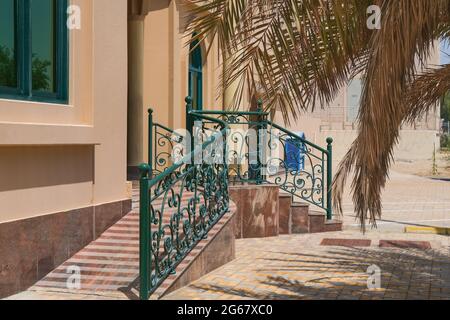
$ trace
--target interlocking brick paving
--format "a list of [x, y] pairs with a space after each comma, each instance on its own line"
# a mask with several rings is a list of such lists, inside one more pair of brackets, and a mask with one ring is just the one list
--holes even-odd
[[380, 240], [379, 245], [381, 247], [389, 247], [394, 248], [392, 247], [401, 248], [411, 248], [420, 249], [424, 250], [431, 249], [431, 245], [429, 242], [425, 241], [409, 241], [389, 240]]
[[369, 247], [371, 244], [371, 240], [359, 239], [334, 239], [326, 238], [322, 240], [321, 245], [324, 246], [335, 246], [354, 247]]
[[[231, 299], [235, 300], [248, 299], [450, 299], [450, 245], [448, 237], [427, 235], [433, 246], [431, 250], [423, 250], [399, 248], [378, 248], [379, 236], [373, 233], [363, 236], [368, 240], [372, 240], [372, 246], [363, 248], [332, 246], [320, 246], [324, 236], [319, 234], [282, 236], [277, 238], [237, 240], [237, 259], [186, 287], [168, 295], [163, 299]], [[368, 269], [373, 264], [381, 269], [381, 289], [369, 290], [367, 284], [369, 278]], [[355, 235], [354, 230], [332, 235], [352, 240]], [[393, 239], [412, 239], [409, 234], [388, 234]], [[425, 236], [415, 235], [421, 239]]]
[[[394, 232], [402, 232], [406, 226], [421, 226], [450, 227], [450, 182], [404, 174], [391, 171], [390, 178], [382, 195], [382, 200], [383, 210], [382, 219], [377, 222], [379, 231]], [[344, 228], [358, 230], [360, 225], [355, 220], [355, 216], [352, 198], [348, 193], [350, 186], [346, 188], [347, 193], [343, 203], [344, 211]]]
[[[368, 229], [366, 234], [361, 233], [355, 221], [350, 196], [345, 199], [344, 232], [282, 236], [275, 238], [238, 240], [236, 248], [237, 259], [205, 276], [192, 284], [165, 297], [167, 299], [446, 299], [450, 299], [450, 237], [430, 234], [405, 234], [402, 229], [407, 225], [432, 225], [441, 226], [450, 224], [450, 183], [406, 175], [393, 173], [383, 196], [383, 220], [378, 225], [378, 229]], [[55, 288], [35, 288], [10, 298], [13, 299], [122, 299], [133, 298], [122, 294], [115, 294], [111, 291], [91, 291], [72, 293]], [[321, 246], [323, 238], [371, 240], [371, 247], [363, 247]], [[390, 241], [425, 241], [430, 243], [432, 249], [399, 248], [395, 247], [379, 247], [381, 240]], [[367, 285], [368, 276], [367, 269], [374, 264], [381, 269], [381, 288], [376, 290], [368, 290]], [[124, 247], [135, 251], [136, 239], [119, 241], [116, 232], [103, 240], [98, 240], [97, 245], [108, 245], [112, 242], [121, 242]], [[89, 247], [87, 253], [97, 253], [97, 248]], [[128, 273], [118, 273], [119, 277], [127, 277]], [[133, 202], [135, 210], [138, 203]], [[119, 237], [126, 236], [119, 233]]]

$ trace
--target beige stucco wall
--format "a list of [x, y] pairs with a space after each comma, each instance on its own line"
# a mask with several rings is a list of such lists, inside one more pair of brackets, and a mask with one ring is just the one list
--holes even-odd
[[[147, 0], [146, 5], [147, 12], [140, 16], [129, 16], [129, 32], [130, 58], [129, 63], [130, 73], [129, 78], [130, 84], [129, 109], [129, 131], [128, 166], [135, 166], [147, 159], [148, 134], [147, 109], [151, 107], [154, 111], [154, 121], [174, 129], [180, 129], [185, 127], [185, 105], [184, 100], [188, 93], [188, 76], [189, 48], [186, 44], [188, 35], [185, 30], [186, 23], [184, 9], [180, 1], [170, 0]], [[217, 46], [214, 45], [206, 58], [206, 47], [202, 47], [204, 60], [203, 73], [203, 109], [222, 109], [221, 96], [217, 90], [221, 73], [221, 66], [218, 56]]]
[[72, 3], [81, 6], [82, 22], [81, 30], [71, 30], [70, 35], [70, 58], [69, 105], [61, 105], [0, 99], [0, 223], [20, 219], [120, 200], [127, 198], [126, 170], [127, 97], [127, 0], [73, 0]]

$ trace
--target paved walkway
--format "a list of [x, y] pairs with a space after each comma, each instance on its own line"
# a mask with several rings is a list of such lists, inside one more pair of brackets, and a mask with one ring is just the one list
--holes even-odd
[[[425, 234], [404, 234], [404, 228], [409, 225], [424, 226], [450, 226], [450, 182], [441, 181], [393, 172], [383, 195], [383, 219], [378, 222], [378, 228], [369, 231], [363, 236], [355, 219], [351, 199], [348, 193], [344, 202], [344, 232], [322, 234], [285, 236], [267, 239], [249, 239], [237, 241], [237, 259], [188, 286], [166, 297], [168, 299], [450, 299], [450, 237]], [[429, 241], [433, 248], [425, 250], [403, 248], [379, 248], [379, 240]], [[371, 239], [371, 247], [361, 248], [355, 247], [351, 248], [320, 245], [324, 238]], [[367, 285], [368, 276], [367, 269], [374, 264], [381, 269], [381, 290], [368, 290]]]
[[[196, 300], [215, 299], [378, 299], [450, 299], [450, 244], [449, 237], [424, 235], [396, 234], [382, 235], [373, 233], [363, 236], [352, 231], [348, 231], [341, 233], [282, 236], [277, 238], [237, 240], [237, 259], [184, 288], [165, 297], [165, 299], [192, 299]], [[431, 241], [432, 250], [385, 248], [378, 248], [379, 239], [394, 240], [420, 240]], [[363, 248], [352, 247], [320, 246], [322, 238], [355, 238], [355, 236], [362, 239], [373, 239], [371, 246]], [[367, 271], [370, 266], [378, 266], [381, 272], [381, 289], [369, 290], [367, 284], [369, 277]]]
[[[433, 226], [450, 227], [450, 182], [392, 172], [390, 179], [382, 196], [383, 212], [382, 218], [378, 223], [378, 231], [383, 232], [403, 232], [405, 227], [409, 225], [416, 226]], [[344, 226], [348, 229], [358, 229], [359, 226], [355, 219], [351, 197], [347, 194], [344, 203]]]
[[[361, 234], [354, 220], [351, 202], [347, 199], [345, 203], [345, 232], [334, 233], [282, 236], [275, 238], [237, 240], [237, 259], [209, 274], [188, 286], [169, 295], [165, 299], [450, 299], [450, 237], [426, 234], [406, 234], [402, 231], [406, 225], [419, 225], [448, 226], [450, 221], [450, 182], [439, 181], [402, 174], [393, 173], [383, 197], [384, 215], [378, 229], [368, 231], [366, 235]], [[36, 286], [10, 299], [136, 299], [136, 293], [125, 294], [119, 291], [91, 290], [69, 290], [53, 286], [45, 288], [45, 282], [43, 286]], [[380, 240], [396, 240], [425, 241], [430, 243], [432, 249], [391, 248], [379, 247]], [[345, 247], [320, 245], [324, 238], [355, 239], [371, 239], [370, 247]], [[368, 276], [367, 269], [371, 266], [380, 269], [381, 275], [381, 289], [369, 290], [367, 286]], [[118, 240], [116, 235], [137, 228], [135, 217], [130, 215], [123, 225], [116, 226], [116, 233], [113, 240]], [[97, 249], [105, 250], [95, 243], [86, 251], [91, 258], [103, 256]], [[132, 261], [133, 269], [137, 268], [136, 251], [133, 247], [131, 256], [116, 256], [122, 260]], [[106, 276], [102, 285], [118, 285]], [[116, 276], [135, 277], [136, 273]], [[136, 239], [123, 240], [133, 241], [136, 246]]]

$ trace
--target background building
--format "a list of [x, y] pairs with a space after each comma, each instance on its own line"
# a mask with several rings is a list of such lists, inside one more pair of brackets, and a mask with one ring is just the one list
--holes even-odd
[[[344, 89], [340, 93], [332, 104], [323, 108], [318, 104], [313, 112], [309, 112], [290, 125], [291, 130], [305, 132], [307, 139], [320, 145], [326, 140], [326, 137], [333, 137], [334, 141], [334, 154], [335, 160], [340, 160], [345, 154], [357, 135], [357, 118], [358, 114], [362, 88], [362, 82], [360, 78], [356, 78]], [[434, 109], [412, 125], [406, 124], [402, 127], [399, 143], [395, 150], [394, 155], [396, 160], [421, 160], [432, 159], [434, 148], [439, 149], [440, 145], [440, 104]], [[430, 66], [437, 65], [440, 63], [440, 57], [439, 46], [436, 44], [436, 49], [429, 62]], [[277, 122], [282, 123], [281, 115], [277, 114]]]

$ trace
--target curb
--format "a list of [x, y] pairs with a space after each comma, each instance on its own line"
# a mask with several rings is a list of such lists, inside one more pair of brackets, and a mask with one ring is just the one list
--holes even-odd
[[405, 227], [405, 233], [424, 233], [431, 234], [446, 235], [450, 235], [450, 228], [444, 227], [423, 227], [411, 226], [407, 226], [409, 227]]

